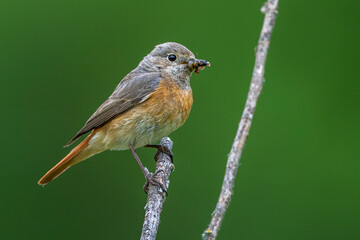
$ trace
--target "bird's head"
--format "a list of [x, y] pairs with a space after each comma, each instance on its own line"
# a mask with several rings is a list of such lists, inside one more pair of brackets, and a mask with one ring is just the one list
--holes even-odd
[[199, 73], [198, 72], [211, 64], [207, 61], [195, 58], [194, 54], [188, 49], [184, 46], [178, 43], [172, 42], [168, 42], [156, 46], [143, 60], [139, 65], [139, 67], [147, 69], [149, 71], [164, 71], [168, 73], [177, 79], [189, 79], [192, 72]]

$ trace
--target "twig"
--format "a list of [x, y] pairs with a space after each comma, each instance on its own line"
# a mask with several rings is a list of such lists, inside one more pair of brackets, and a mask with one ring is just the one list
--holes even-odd
[[208, 227], [202, 235], [203, 240], [213, 240], [216, 238], [226, 211], [229, 205], [232, 196], [235, 179], [240, 160], [241, 154], [248, 135], [256, 105], [259, 96], [262, 90], [264, 79], [264, 73], [266, 57], [270, 42], [270, 38], [273, 30], [277, 14], [278, 0], [268, 0], [260, 10], [265, 14], [265, 17], [258, 44], [256, 51], [256, 59], [250, 86], [245, 106], [231, 150], [228, 156], [226, 170], [220, 195], [215, 209], [212, 215], [211, 221]]
[[[155, 240], [156, 238], [158, 228], [160, 221], [160, 216], [162, 209], [163, 204], [166, 198], [166, 193], [162, 190], [160, 186], [149, 184], [147, 202], [145, 208], [145, 217], [141, 236], [141, 240]], [[156, 179], [163, 183], [167, 190], [170, 182], [169, 177], [174, 167], [172, 162], [170, 156], [164, 153], [160, 153], [157, 158], [156, 169]], [[171, 151], [173, 144], [170, 138], [166, 137], [161, 140], [161, 145], [168, 148]]]

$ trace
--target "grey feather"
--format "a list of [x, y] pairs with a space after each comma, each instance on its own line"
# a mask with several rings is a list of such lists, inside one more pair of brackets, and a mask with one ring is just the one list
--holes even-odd
[[160, 82], [161, 78], [161, 73], [157, 72], [143, 72], [139, 73], [136, 69], [128, 74], [118, 85], [112, 94], [95, 112], [89, 119], [84, 126], [65, 146], [69, 146], [74, 142], [81, 136], [86, 133], [94, 129], [102, 126], [113, 119], [120, 114], [134, 107], [143, 101], [150, 94], [155, 91]]

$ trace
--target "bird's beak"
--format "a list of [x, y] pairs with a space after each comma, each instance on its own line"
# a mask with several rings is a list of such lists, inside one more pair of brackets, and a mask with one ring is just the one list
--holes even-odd
[[209, 62], [205, 60], [191, 58], [188, 62], [188, 67], [190, 71], [190, 72], [195, 71], [196, 74], [198, 74], [200, 70], [203, 70], [206, 66], [210, 66], [210, 62]]

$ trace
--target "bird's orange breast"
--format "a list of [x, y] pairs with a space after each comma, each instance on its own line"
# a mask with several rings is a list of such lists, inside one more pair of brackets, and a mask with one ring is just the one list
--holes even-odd
[[174, 81], [165, 77], [159, 84], [158, 88], [139, 104], [133, 108], [121, 114], [107, 124], [103, 126], [95, 137], [105, 144], [106, 149], [120, 150], [128, 148], [129, 144], [138, 147], [153, 143], [168, 135], [182, 125], [186, 120], [189, 115], [193, 101], [191, 86], [182, 88]]
[[160, 83], [156, 91], [152, 93], [147, 101], [143, 103], [143, 109], [147, 109], [147, 114], [151, 115], [163, 123], [169, 122], [168, 123], [180, 124], [177, 127], [181, 126], [185, 121], [188, 117], [192, 106], [193, 100], [192, 91], [190, 86], [184, 89], [175, 82], [164, 78]]

